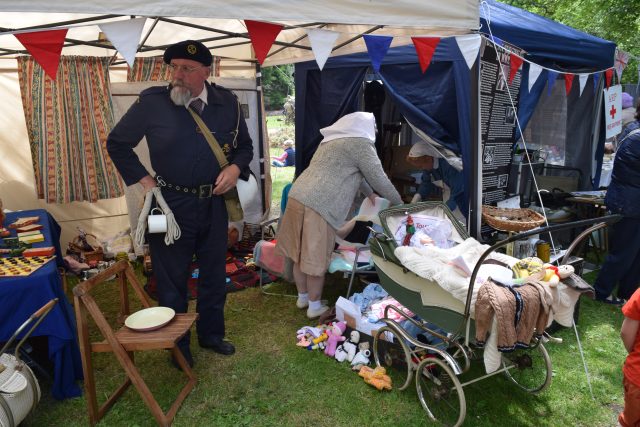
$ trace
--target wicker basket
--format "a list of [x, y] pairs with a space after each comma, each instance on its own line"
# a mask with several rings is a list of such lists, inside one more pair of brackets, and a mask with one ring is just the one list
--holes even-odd
[[530, 209], [512, 208], [500, 208], [492, 206], [483, 205], [482, 210], [482, 217], [485, 223], [498, 230], [513, 232], [527, 231], [537, 227], [543, 224], [545, 220], [543, 216], [536, 212]]

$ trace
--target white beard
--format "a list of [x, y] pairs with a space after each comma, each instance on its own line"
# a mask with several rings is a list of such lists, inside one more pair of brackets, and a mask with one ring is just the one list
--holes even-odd
[[185, 87], [178, 84], [172, 87], [170, 93], [170, 97], [172, 101], [175, 105], [181, 106], [185, 106], [188, 104], [192, 97], [190, 90]]

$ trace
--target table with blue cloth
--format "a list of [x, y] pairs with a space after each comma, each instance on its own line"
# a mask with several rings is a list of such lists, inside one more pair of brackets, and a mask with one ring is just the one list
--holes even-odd
[[[58, 303], [34, 331], [31, 336], [44, 336], [48, 338], [48, 355], [54, 367], [52, 394], [55, 399], [62, 399], [80, 396], [82, 391], [76, 382], [82, 379], [82, 367], [77, 337], [74, 313], [64, 293], [58, 268], [64, 265], [59, 241], [60, 227], [55, 220], [46, 210], [37, 209], [7, 213], [4, 225], [7, 226], [20, 217], [38, 216], [40, 221], [36, 222], [44, 227], [41, 231], [45, 238], [44, 242], [34, 243], [33, 248], [55, 246], [57, 260], [49, 262], [27, 276], [0, 278], [0, 342], [7, 341], [30, 316], [51, 299], [58, 298]], [[12, 230], [12, 237], [16, 237], [15, 230]]]

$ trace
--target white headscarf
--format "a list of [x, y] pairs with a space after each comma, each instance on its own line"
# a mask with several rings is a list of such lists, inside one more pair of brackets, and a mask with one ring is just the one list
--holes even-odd
[[375, 143], [375, 118], [372, 113], [364, 112], [355, 112], [346, 115], [337, 120], [333, 125], [320, 129], [320, 131], [324, 138], [320, 143], [321, 144], [340, 138], [349, 138], [360, 137], [367, 138], [372, 144]]

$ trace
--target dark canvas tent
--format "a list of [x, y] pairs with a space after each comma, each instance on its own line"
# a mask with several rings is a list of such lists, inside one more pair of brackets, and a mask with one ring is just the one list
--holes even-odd
[[[479, 139], [476, 123], [477, 83], [478, 76], [476, 68], [469, 70], [453, 38], [443, 38], [436, 50], [431, 64], [425, 74], [421, 72], [413, 46], [391, 48], [385, 58], [377, 77], [384, 83], [386, 94], [394, 100], [398, 109], [412, 125], [431, 137], [434, 141], [462, 158], [466, 181], [470, 183], [477, 179], [473, 150]], [[489, 0], [480, 7], [482, 33], [488, 34], [490, 29], [493, 36], [526, 50], [526, 59], [543, 66], [577, 73], [601, 71], [613, 65], [614, 44], [512, 6]], [[296, 111], [297, 173], [301, 172], [308, 164], [321, 138], [319, 129], [328, 125], [343, 115], [360, 109], [362, 82], [370, 67], [370, 59], [366, 52], [330, 58], [321, 72], [314, 61], [296, 64]], [[576, 84], [567, 101], [569, 114], [567, 120], [571, 128], [580, 127], [580, 138], [572, 139], [570, 145], [577, 153], [570, 159], [581, 167], [590, 170], [592, 161], [591, 151], [583, 148], [591, 146], [591, 130], [597, 117], [597, 102], [599, 91], [588, 89], [579, 98]], [[527, 89], [528, 64], [524, 65], [519, 117], [525, 127], [541, 96], [547, 81], [545, 70], [530, 92]], [[467, 200], [471, 199], [471, 185], [467, 185]]]

